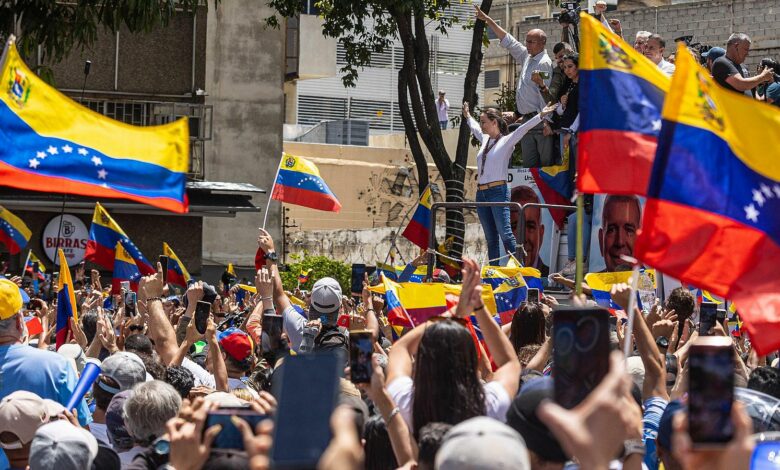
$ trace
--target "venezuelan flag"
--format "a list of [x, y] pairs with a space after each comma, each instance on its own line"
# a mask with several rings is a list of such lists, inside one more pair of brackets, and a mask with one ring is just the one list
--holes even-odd
[[388, 322], [394, 326], [401, 327], [414, 328], [418, 324], [413, 321], [401, 302], [397, 290], [398, 284], [382, 276], [382, 283], [386, 306]]
[[301, 284], [305, 284], [309, 279], [310, 274], [313, 270], [314, 269], [310, 269], [306, 270], [302, 268], [300, 273], [298, 277], [298, 283]]
[[424, 249], [429, 248], [429, 244], [431, 217], [432, 194], [430, 185], [428, 185], [423, 192], [421, 196], [416, 209], [409, 223], [401, 235], [416, 245]]
[[281, 161], [271, 197], [279, 201], [325, 211], [340, 212], [341, 204], [322, 178], [317, 167], [313, 162], [301, 157], [290, 155], [285, 153]]
[[163, 254], [168, 257], [167, 274], [167, 279], [168, 283], [186, 288], [191, 277], [184, 265], [175, 253], [167, 243], [163, 241]]
[[635, 194], [645, 195], [661, 128], [661, 110], [671, 81], [657, 66], [591, 16], [583, 13], [581, 17], [581, 39], [579, 64], [580, 122], [577, 167], [577, 190], [586, 193]]
[[[613, 285], [621, 283], [631, 283], [632, 271], [622, 271], [620, 272], [590, 273], [586, 274], [584, 280], [591, 289], [591, 294], [597, 304], [610, 310], [617, 310], [622, 308], [613, 302], [611, 296], [611, 290]], [[655, 279], [655, 270], [651, 269], [642, 269], [639, 276], [645, 276], [652, 281], [653, 288], [656, 288]], [[637, 304], [638, 308], [642, 309], [642, 304], [639, 292], [637, 292]]]
[[377, 262], [376, 265], [377, 271], [388, 279], [393, 281], [397, 281], [399, 273], [396, 267], [390, 264]]
[[528, 288], [534, 288], [539, 289], [542, 293], [544, 290], [541, 278], [541, 273], [538, 269], [530, 267], [523, 267], [513, 255], [511, 254], [506, 267], [502, 267], [494, 268], [508, 275], [514, 275], [517, 271], [521, 274]]
[[68, 341], [68, 337], [70, 333], [70, 317], [78, 322], [78, 315], [73, 284], [67, 260], [62, 249], [58, 249], [58, 254], [60, 270], [58, 281], [56, 321], [56, 347], [57, 349]]
[[[573, 180], [571, 172], [574, 170], [570, 166], [570, 158], [568, 150], [563, 154], [563, 161], [561, 165], [537, 168], [532, 168], [531, 173], [540, 192], [546, 204], [565, 205], [569, 205], [573, 194]], [[559, 209], [551, 209], [550, 213], [559, 228], [563, 228], [565, 220], [568, 214], [566, 211]]]
[[10, 211], [0, 205], [0, 240], [7, 248], [12, 255], [19, 253], [27, 244], [31, 236], [31, 231], [23, 221]]
[[33, 263], [38, 262], [38, 274], [37, 276], [39, 280], [45, 280], [45, 276], [46, 268], [37, 256], [31, 251], [30, 251], [26, 262], [24, 271], [33, 275]]
[[74, 102], [43, 81], [25, 65], [12, 41], [5, 50], [0, 82], [3, 88], [0, 94], [0, 161], [0, 184], [25, 190], [76, 194], [95, 197], [124, 198], [175, 212], [187, 212], [187, 203], [185, 193], [186, 173], [189, 163], [189, 132], [186, 118], [165, 125], [143, 128], [120, 123], [98, 114]]
[[519, 268], [498, 268], [486, 266], [481, 269], [481, 275], [483, 284], [487, 284], [491, 286], [498, 315], [502, 324], [510, 323], [517, 309], [527, 298], [527, 285], [521, 273]]
[[120, 294], [121, 290], [121, 282], [126, 281], [130, 283], [130, 287], [133, 292], [138, 292], [138, 284], [141, 277], [141, 274], [135, 262], [120, 241], [115, 245], [115, 258], [112, 277], [112, 294]]
[[780, 115], [776, 108], [719, 87], [704, 69], [700, 67], [683, 46], [677, 53], [677, 69], [663, 111], [664, 121], [650, 184], [642, 229], [636, 242], [635, 253], [639, 259], [686, 283], [697, 285], [719, 296], [739, 303], [741, 317], [758, 353], [763, 355], [780, 348], [780, 273], [777, 262], [780, 257], [780, 163], [774, 150], [780, 148]]
[[96, 203], [85, 255], [85, 259], [92, 261], [106, 269], [113, 269], [116, 243], [120, 241], [135, 262], [142, 275], [154, 275], [157, 271], [134, 244], [120, 227], [100, 204]]

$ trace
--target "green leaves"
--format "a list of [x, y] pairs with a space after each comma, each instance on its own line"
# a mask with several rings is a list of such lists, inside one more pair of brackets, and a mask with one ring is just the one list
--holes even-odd
[[280, 273], [285, 290], [293, 291], [298, 284], [298, 276], [302, 270], [313, 269], [307, 283], [300, 285], [301, 289], [310, 290], [315, 282], [320, 279], [326, 277], [332, 277], [338, 281], [344, 294], [348, 295], [351, 288], [351, 266], [324, 256], [310, 256], [306, 253], [300, 255], [296, 254], [289, 256], [293, 262], [286, 265], [288, 269]]

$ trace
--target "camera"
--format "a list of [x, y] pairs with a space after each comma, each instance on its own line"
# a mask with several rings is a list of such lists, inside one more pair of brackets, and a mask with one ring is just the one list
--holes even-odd
[[774, 82], [780, 82], [780, 63], [770, 58], [763, 58], [760, 62], [759, 69], [761, 70], [768, 67], [773, 70], [774, 74]]
[[562, 2], [562, 7], [564, 11], [560, 15], [558, 19], [559, 23], [563, 24], [564, 23], [571, 24], [575, 25], [579, 23], [579, 15], [581, 8], [578, 2]]

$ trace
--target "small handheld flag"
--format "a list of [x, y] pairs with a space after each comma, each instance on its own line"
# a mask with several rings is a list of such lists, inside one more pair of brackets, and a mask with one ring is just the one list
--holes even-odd
[[284, 154], [279, 167], [271, 198], [279, 201], [325, 211], [340, 212], [341, 204], [320, 175], [319, 171], [315, 164], [309, 160], [302, 157]]
[[167, 280], [169, 284], [171, 284], [185, 288], [191, 277], [184, 265], [169, 245], [164, 242], [163, 245], [163, 254], [168, 257], [168, 267], [167, 265], [168, 275]]
[[29, 273], [31, 276], [35, 275], [33, 271], [33, 265], [36, 261], [38, 264], [38, 269], [37, 278], [41, 281], [45, 280], [45, 276], [46, 268], [37, 256], [30, 250], [28, 257], [24, 270], [25, 273]]
[[124, 247], [135, 262], [142, 275], [154, 275], [156, 270], [129, 238], [123, 230], [113, 219], [100, 203], [96, 203], [85, 255], [85, 259], [92, 261], [106, 269], [112, 269], [115, 256], [115, 249], [117, 242], [121, 241]]
[[57, 349], [68, 341], [68, 337], [70, 333], [70, 319], [78, 320], [78, 315], [75, 297], [75, 292], [67, 260], [61, 247], [58, 251], [58, 256], [60, 268], [60, 272], [58, 280], [56, 323], [56, 347]]
[[298, 277], [298, 284], [305, 284], [309, 279], [310, 274], [313, 270], [314, 269], [310, 269], [306, 270], [302, 268], [300, 273]]
[[432, 195], [430, 184], [423, 192], [420, 198], [416, 209], [409, 223], [401, 235], [410, 241], [421, 248], [425, 249], [429, 249], [429, 244], [431, 217]]
[[121, 242], [117, 242], [115, 249], [115, 259], [112, 280], [112, 294], [120, 294], [121, 290], [121, 282], [125, 281], [130, 283], [130, 287], [133, 292], [138, 292], [138, 284], [141, 277], [141, 274], [136, 264]]
[[23, 221], [10, 211], [0, 205], [0, 240], [7, 248], [12, 255], [19, 253], [27, 244], [31, 236], [31, 231]]

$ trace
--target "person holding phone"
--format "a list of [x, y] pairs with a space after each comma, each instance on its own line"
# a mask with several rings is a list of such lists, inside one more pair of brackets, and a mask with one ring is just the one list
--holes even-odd
[[[463, 282], [459, 303], [449, 319], [439, 317], [415, 328], [398, 340], [390, 351], [387, 372], [387, 389], [399, 409], [400, 414], [416, 436], [424, 425], [433, 422], [456, 424], [472, 417], [484, 415], [503, 421], [511, 401], [518, 389], [520, 365], [509, 340], [492, 318], [481, 298], [482, 287], [477, 262], [464, 258]], [[472, 314], [474, 312], [488, 348], [497, 367], [490, 382], [484, 385], [479, 381], [477, 349], [464, 319]]]
[[[509, 202], [509, 190], [507, 185], [508, 168], [516, 143], [531, 129], [538, 125], [542, 120], [556, 110], [557, 105], [548, 106], [510, 133], [505, 122], [496, 108], [486, 108], [481, 115], [479, 123], [471, 116], [468, 102], [463, 102], [463, 117], [467, 120], [473, 136], [480, 141], [481, 146], [477, 155], [478, 189], [476, 196], [476, 202]], [[515, 253], [517, 248], [515, 237], [511, 229], [509, 205], [502, 207], [478, 207], [477, 211], [485, 236], [490, 264], [499, 266], [500, 256], [499, 239], [502, 243], [507, 253]]]

